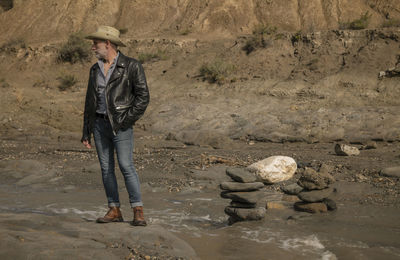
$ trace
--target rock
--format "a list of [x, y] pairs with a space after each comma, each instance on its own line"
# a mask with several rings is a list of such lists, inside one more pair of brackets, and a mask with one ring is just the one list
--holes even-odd
[[231, 207], [240, 208], [254, 208], [258, 205], [256, 204], [241, 203], [239, 202], [231, 201], [230, 204]]
[[296, 183], [292, 183], [294, 184], [291, 184], [282, 188], [282, 191], [287, 194], [292, 195], [296, 195], [303, 190], [303, 187], [300, 186]]
[[235, 181], [243, 183], [248, 183], [257, 181], [257, 176], [253, 173], [250, 172], [244, 168], [227, 168], [225, 173]]
[[302, 175], [299, 179], [297, 183], [300, 186], [307, 190], [312, 190], [323, 189], [327, 188], [330, 184], [334, 183], [335, 181], [334, 177], [328, 173], [324, 172], [316, 172], [314, 169], [310, 168], [306, 168]]
[[287, 208], [287, 207], [280, 203], [276, 202], [267, 202], [266, 207], [266, 209], [283, 209]]
[[303, 191], [298, 194], [298, 196], [302, 201], [309, 202], [319, 202], [323, 200], [331, 195], [334, 189], [332, 188], [328, 188], [320, 190]]
[[225, 198], [232, 199], [232, 201], [251, 204], [256, 204], [262, 195], [262, 193], [258, 192], [230, 192], [224, 193], [224, 196], [222, 196], [223, 191], [221, 194], [221, 197]]
[[336, 202], [331, 199], [327, 198], [325, 198], [322, 202], [327, 206], [328, 210], [332, 211], [337, 209], [337, 207]]
[[360, 154], [360, 152], [358, 148], [356, 147], [350, 146], [343, 144], [336, 144], [335, 147], [335, 151], [337, 155], [346, 156], [355, 156]]
[[296, 202], [294, 205], [294, 209], [298, 211], [301, 211], [311, 213], [323, 213], [328, 211], [326, 204], [322, 203], [312, 203], [300, 202]]
[[220, 184], [220, 188], [223, 190], [236, 191], [253, 191], [258, 190], [264, 187], [264, 184], [261, 182], [246, 183], [230, 182], [224, 182]]
[[262, 207], [254, 208], [255, 209], [236, 208], [228, 206], [226, 207], [225, 208], [225, 213], [236, 220], [237, 221], [245, 221], [260, 220], [264, 218], [266, 213], [266, 209]]
[[327, 173], [329, 174], [333, 172], [334, 170], [334, 166], [329, 165], [324, 163], [322, 163], [319, 169], [319, 172], [322, 173]]
[[400, 178], [400, 166], [396, 166], [394, 167], [389, 167], [382, 170], [381, 169], [380, 175], [388, 177], [395, 177]]
[[285, 156], [272, 156], [257, 162], [248, 166], [249, 171], [255, 172], [259, 180], [270, 184], [279, 182], [287, 180], [291, 178], [294, 174], [297, 168], [297, 164], [293, 158]]
[[368, 142], [359, 149], [361, 150], [376, 149], [377, 149], [377, 143], [374, 141], [370, 141]]

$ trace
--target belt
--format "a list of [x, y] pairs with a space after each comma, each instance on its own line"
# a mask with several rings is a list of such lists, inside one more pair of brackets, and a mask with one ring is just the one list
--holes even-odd
[[96, 117], [104, 119], [108, 119], [108, 116], [105, 114], [96, 113]]

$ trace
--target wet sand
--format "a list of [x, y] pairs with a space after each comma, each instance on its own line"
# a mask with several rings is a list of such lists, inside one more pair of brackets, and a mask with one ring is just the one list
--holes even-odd
[[[5, 259], [71, 259], [78, 256], [82, 259], [173, 259], [400, 259], [400, 208], [398, 179], [378, 175], [381, 168], [393, 166], [399, 161], [397, 152], [400, 145], [395, 143], [378, 142], [378, 149], [362, 151], [358, 157], [336, 156], [333, 151], [334, 143], [307, 144], [303, 143], [257, 143], [250, 145], [238, 141], [232, 149], [213, 149], [209, 147], [189, 146], [157, 136], [137, 131], [135, 153], [135, 161], [142, 183], [143, 198], [145, 205], [145, 215], [149, 223], [148, 227], [131, 227], [129, 221], [133, 218], [121, 176], [118, 172], [124, 223], [100, 225], [93, 221], [106, 212], [106, 203], [95, 152], [82, 149], [75, 136], [44, 139], [40, 137], [8, 137], [1, 140], [0, 234], [0, 258]], [[322, 162], [333, 166], [332, 174], [338, 180], [333, 186], [338, 190], [333, 197], [339, 208], [333, 212], [314, 215], [293, 211], [294, 198], [281, 192], [280, 188], [296, 181], [298, 174], [291, 180], [263, 188], [265, 200], [283, 205], [283, 209], [268, 209], [266, 218], [261, 221], [236, 223], [230, 227], [223, 209], [230, 201], [220, 198], [218, 184], [228, 178], [224, 172], [226, 167], [247, 164], [269, 156], [278, 154], [291, 156], [301, 165], [314, 166]]]

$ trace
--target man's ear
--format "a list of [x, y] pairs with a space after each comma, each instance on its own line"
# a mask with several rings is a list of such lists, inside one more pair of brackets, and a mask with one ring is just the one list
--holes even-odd
[[111, 47], [111, 42], [108, 40], [106, 40], [106, 47], [109, 48]]

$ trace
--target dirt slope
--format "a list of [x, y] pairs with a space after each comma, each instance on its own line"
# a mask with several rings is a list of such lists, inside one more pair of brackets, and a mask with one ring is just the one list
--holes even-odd
[[187, 31], [221, 36], [234, 35], [251, 32], [255, 25], [262, 23], [275, 26], [284, 31], [308, 31], [332, 29], [337, 29], [341, 23], [352, 21], [359, 18], [367, 12], [371, 15], [369, 27], [373, 28], [381, 26], [384, 21], [400, 18], [400, 0], [310, 0], [306, 1], [298, 0], [189, 0], [158, 0], [154, 1], [144, 0], [139, 1], [121, 0], [106, 1], [92, 0], [52, 0], [44, 1], [36, 0], [26, 1], [9, 0], [2, 2], [1, 7], [4, 11], [0, 16], [0, 42], [15, 38], [24, 38], [27, 42], [48, 41], [55, 41], [61, 38], [65, 39], [70, 33], [78, 31], [91, 31], [99, 24], [106, 24], [129, 29], [127, 36], [135, 38], [148, 35], [171, 34], [177, 34]]

